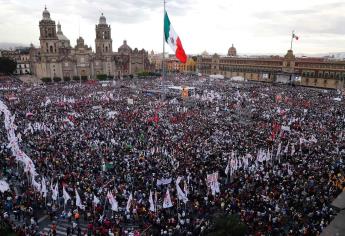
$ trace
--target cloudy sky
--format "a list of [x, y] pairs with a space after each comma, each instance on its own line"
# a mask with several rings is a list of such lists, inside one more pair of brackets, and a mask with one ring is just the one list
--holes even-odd
[[[225, 54], [233, 42], [240, 54], [283, 54], [290, 46], [291, 32], [293, 28], [301, 39], [293, 45], [295, 53], [315, 54], [333, 52], [345, 52], [345, 0], [290, 0], [286, 1], [278, 0], [167, 0], [167, 8], [172, 24], [182, 40], [186, 53], [197, 54], [205, 50], [211, 53]], [[113, 48], [117, 49], [125, 38], [131, 47], [145, 48], [147, 50], [162, 51], [163, 11], [163, 0], [20, 0], [0, 0], [0, 42], [10, 42], [39, 45], [39, 30], [38, 25], [45, 3], [50, 13], [52, 19], [61, 23], [63, 32], [71, 41], [74, 46], [79, 33], [94, 49], [95, 27], [101, 13], [103, 12], [112, 28]]]

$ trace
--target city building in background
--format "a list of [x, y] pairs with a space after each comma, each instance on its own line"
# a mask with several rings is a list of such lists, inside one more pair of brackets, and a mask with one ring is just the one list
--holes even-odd
[[232, 45], [231, 49], [230, 47], [228, 51], [228, 56], [231, 57], [236, 57], [237, 55], [237, 51], [233, 44]]
[[[98, 23], [95, 27], [95, 52], [90, 46], [86, 45], [83, 38], [79, 37], [76, 41], [76, 46], [72, 47], [69, 39], [63, 33], [61, 24], [51, 19], [49, 11], [45, 8], [42, 19], [39, 23], [40, 37], [40, 47], [36, 48], [34, 46], [17, 48], [13, 50], [0, 50], [0, 56], [11, 58], [17, 62], [17, 68], [14, 73], [18, 75], [32, 75], [38, 79], [47, 78], [59, 78], [63, 80], [68, 80], [76, 78], [93, 79], [100, 75], [115, 78], [138, 74], [142, 72], [162, 72], [163, 60], [163, 53], [149, 53], [143, 49], [132, 49], [125, 39], [121, 46], [114, 53], [111, 34], [111, 26], [107, 24], [105, 16], [101, 15]], [[179, 62], [174, 55], [166, 54], [164, 63], [166, 73], [176, 73], [210, 75], [217, 75], [227, 78], [241, 78], [245, 80], [299, 85], [311, 87], [337, 89], [343, 89], [345, 84], [345, 61], [334, 56], [330, 57], [296, 57], [291, 49], [285, 56], [239, 56], [233, 43], [224, 56], [216, 54], [211, 55], [206, 51], [197, 56], [189, 56], [185, 64]]]
[[126, 40], [118, 50], [118, 52], [114, 52], [113, 49], [111, 34], [111, 27], [107, 24], [105, 16], [101, 15], [98, 23], [95, 28], [96, 35], [95, 42], [95, 53], [90, 46], [86, 45], [82, 37], [78, 37], [76, 46], [72, 47], [69, 39], [63, 34], [61, 25], [59, 22], [56, 27], [55, 21], [51, 19], [49, 11], [45, 8], [42, 19], [39, 23], [40, 35], [40, 47], [36, 48], [31, 45], [30, 52], [30, 63], [33, 75], [40, 79], [43, 78], [53, 78], [70, 79], [75, 77], [89, 79], [93, 79], [100, 75], [105, 75], [109, 77], [120, 77], [146, 71], [151, 71], [153, 68], [148, 58], [148, 54], [144, 49], [140, 50], [136, 48], [133, 50], [128, 46]]
[[226, 78], [241, 77], [247, 80], [252, 81], [274, 82], [288, 84], [292, 84], [312, 87], [336, 89], [340, 89], [344, 88], [345, 74], [345, 61], [337, 60], [333, 60], [326, 58], [296, 57], [290, 49], [284, 57], [278, 56], [246, 57], [237, 56], [236, 48], [233, 45], [228, 51], [227, 56], [220, 56], [216, 54], [212, 56], [205, 53], [197, 57], [197, 72], [203, 75], [221, 75]]
[[[166, 54], [164, 62], [167, 73], [196, 73], [196, 66], [197, 56], [188, 56], [187, 62], [185, 64], [180, 62], [175, 56], [176, 55], [172, 55]], [[149, 56], [151, 62], [154, 66], [154, 70], [157, 72], [161, 72], [162, 70], [162, 65], [163, 55], [162, 53], [156, 54], [152, 51]]]
[[0, 57], [6, 57], [16, 61], [17, 65], [17, 67], [15, 71], [14, 72], [15, 75], [26, 75], [31, 74], [30, 59], [29, 48], [24, 47], [20, 47], [13, 50], [0, 50]]

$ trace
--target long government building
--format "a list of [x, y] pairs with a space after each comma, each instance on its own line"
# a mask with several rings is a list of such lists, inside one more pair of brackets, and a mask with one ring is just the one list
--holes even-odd
[[209, 75], [220, 74], [227, 78], [230, 78], [239, 76], [251, 81], [275, 82], [284, 83], [293, 83], [297, 85], [312, 87], [336, 89], [343, 89], [345, 82], [345, 60], [333, 60], [326, 58], [315, 58], [301, 57], [299, 58], [294, 55], [292, 50], [288, 50], [287, 54], [283, 57], [278, 56], [260, 57], [238, 57], [236, 50], [233, 46], [229, 50], [227, 56], [220, 56], [216, 54], [212, 56], [204, 54], [197, 57], [197, 71], [204, 75]]

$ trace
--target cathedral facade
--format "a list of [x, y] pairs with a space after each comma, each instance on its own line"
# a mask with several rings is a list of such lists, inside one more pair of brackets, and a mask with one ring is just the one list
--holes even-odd
[[30, 50], [30, 64], [33, 75], [40, 79], [45, 78], [60, 78], [65, 80], [74, 78], [95, 79], [99, 75], [106, 75], [112, 78], [119, 78], [123, 76], [132, 75], [145, 71], [150, 71], [154, 68], [149, 61], [148, 54], [144, 49], [140, 50], [130, 48], [125, 40], [122, 46], [118, 48], [118, 52], [113, 51], [111, 32], [111, 27], [107, 24], [105, 16], [102, 14], [95, 29], [96, 33], [95, 44], [95, 53], [92, 48], [85, 44], [82, 37], [78, 37], [76, 46], [72, 47], [69, 39], [63, 33], [60, 23], [56, 24], [50, 17], [49, 11], [45, 8], [42, 19], [39, 23], [40, 35], [40, 48], [35, 48], [32, 44]]

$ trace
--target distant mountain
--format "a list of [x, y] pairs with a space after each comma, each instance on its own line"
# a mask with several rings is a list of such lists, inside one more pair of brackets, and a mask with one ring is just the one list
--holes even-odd
[[345, 52], [337, 52], [333, 53], [328, 53], [312, 54], [298, 54], [295, 56], [302, 57], [323, 57], [337, 59], [345, 59]]
[[28, 47], [31, 45], [27, 45], [19, 43], [12, 43], [4, 42], [0, 42], [0, 49], [8, 50], [10, 49], [14, 49], [18, 47]]
[[345, 59], [345, 52], [340, 52], [338, 53], [331, 53], [328, 55], [332, 58], [339, 59]]

